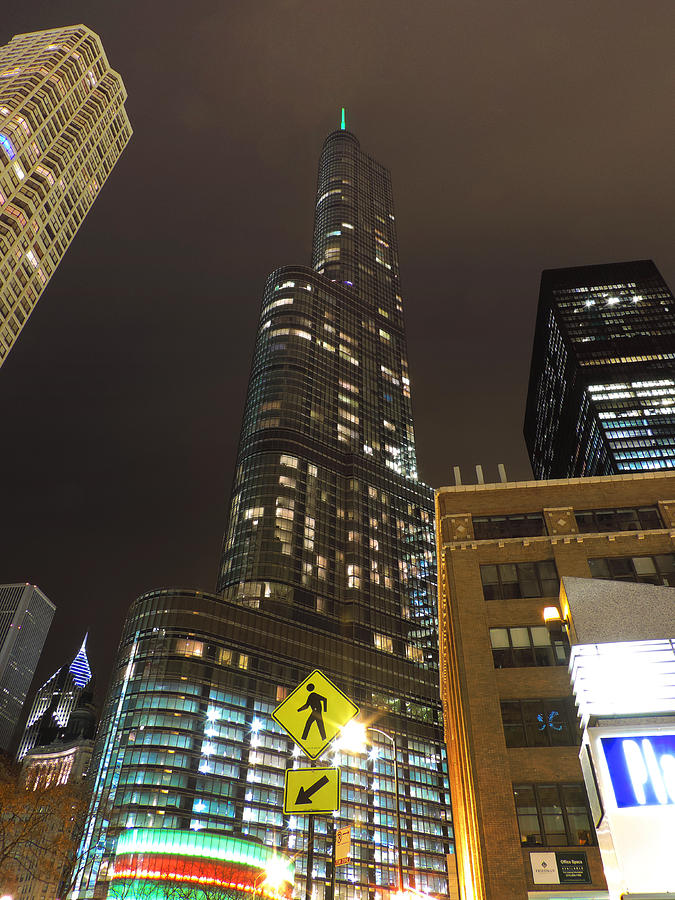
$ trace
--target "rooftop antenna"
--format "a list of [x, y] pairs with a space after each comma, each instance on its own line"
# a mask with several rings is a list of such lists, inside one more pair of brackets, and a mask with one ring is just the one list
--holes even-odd
[[346, 114], [345, 109], [343, 106], [341, 109], [341, 130], [346, 130]]

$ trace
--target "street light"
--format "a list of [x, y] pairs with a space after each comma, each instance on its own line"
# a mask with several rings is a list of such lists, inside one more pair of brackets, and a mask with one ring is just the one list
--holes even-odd
[[278, 895], [283, 884], [289, 880], [289, 861], [278, 855], [273, 855], [267, 862], [262, 870], [255, 879], [253, 890], [253, 900], [258, 896], [262, 896], [265, 891], [274, 895]]
[[357, 722], [351, 721], [341, 731], [338, 747], [348, 752], [365, 752], [368, 732], [375, 733], [390, 741], [393, 749], [394, 763], [396, 813], [398, 856], [398, 892], [401, 896], [404, 892], [403, 883], [402, 838], [400, 814], [399, 784], [398, 771], [397, 746], [395, 736], [376, 727]]

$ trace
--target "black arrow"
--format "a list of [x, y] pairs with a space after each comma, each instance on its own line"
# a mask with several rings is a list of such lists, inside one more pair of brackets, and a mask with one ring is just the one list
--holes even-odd
[[305, 804], [310, 803], [312, 797], [318, 790], [329, 782], [328, 777], [324, 775], [308, 788], [301, 787], [297, 795], [296, 804]]

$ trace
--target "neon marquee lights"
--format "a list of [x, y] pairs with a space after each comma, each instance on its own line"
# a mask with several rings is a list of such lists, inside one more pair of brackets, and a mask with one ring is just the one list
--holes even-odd
[[133, 884], [168, 880], [230, 888], [247, 893], [259, 893], [276, 900], [290, 897], [294, 881], [295, 866], [291, 859], [277, 854], [271, 847], [229, 835], [200, 834], [190, 831], [167, 829], [139, 828], [123, 832], [117, 841], [114, 881], [125, 879], [125, 892], [129, 886], [127, 879], [132, 879]]

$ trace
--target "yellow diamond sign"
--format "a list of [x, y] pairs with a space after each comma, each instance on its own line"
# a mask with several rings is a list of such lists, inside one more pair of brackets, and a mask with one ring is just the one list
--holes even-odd
[[344, 726], [348, 722], [359, 712], [359, 708], [334, 684], [320, 670], [314, 670], [272, 713], [273, 718], [284, 728], [310, 759], [318, 759]]
[[285, 813], [299, 813], [309, 814], [334, 812], [340, 808], [340, 770], [336, 768], [318, 768], [292, 769], [286, 770], [283, 808]]

